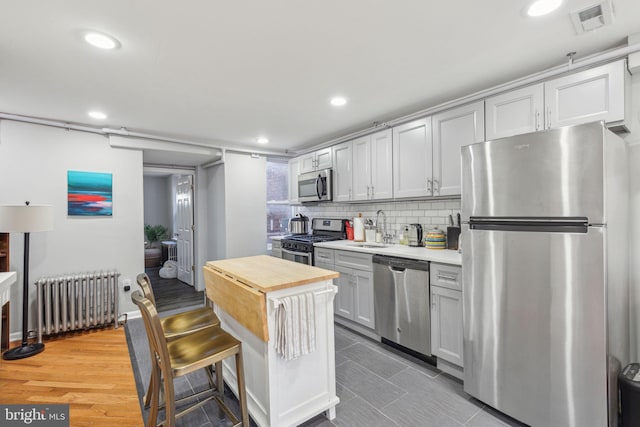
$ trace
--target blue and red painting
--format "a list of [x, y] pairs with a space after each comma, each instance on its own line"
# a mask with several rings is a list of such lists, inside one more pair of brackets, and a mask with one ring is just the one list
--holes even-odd
[[68, 216], [112, 216], [112, 173], [107, 173], [85, 172], [79, 171], [68, 171]]

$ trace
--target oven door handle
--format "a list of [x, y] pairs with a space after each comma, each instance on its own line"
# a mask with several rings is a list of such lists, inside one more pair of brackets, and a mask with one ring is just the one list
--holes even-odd
[[306, 257], [308, 260], [307, 264], [310, 265], [312, 260], [311, 257], [312, 253], [302, 252], [291, 251], [286, 249], [282, 249], [282, 252], [285, 253], [295, 256], [299, 256]]

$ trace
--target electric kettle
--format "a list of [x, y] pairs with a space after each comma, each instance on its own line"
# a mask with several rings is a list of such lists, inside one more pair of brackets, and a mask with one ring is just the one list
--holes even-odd
[[418, 247], [423, 246], [422, 240], [423, 238], [423, 230], [421, 224], [410, 224], [409, 229], [408, 242], [409, 246]]

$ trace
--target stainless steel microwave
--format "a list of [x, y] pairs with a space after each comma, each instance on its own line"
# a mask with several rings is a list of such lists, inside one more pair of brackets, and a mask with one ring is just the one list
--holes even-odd
[[307, 202], [328, 201], [332, 201], [332, 169], [318, 170], [320, 171], [306, 173], [298, 175], [298, 197], [300, 202]]

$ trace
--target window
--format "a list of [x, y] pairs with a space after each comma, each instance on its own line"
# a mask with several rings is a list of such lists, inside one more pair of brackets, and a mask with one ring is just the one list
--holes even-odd
[[289, 219], [292, 215], [292, 208], [288, 201], [288, 185], [289, 181], [288, 172], [289, 172], [287, 160], [271, 158], [267, 158], [267, 244], [269, 249], [271, 244], [270, 237], [276, 235], [280, 235], [288, 233], [288, 223]]

